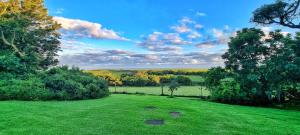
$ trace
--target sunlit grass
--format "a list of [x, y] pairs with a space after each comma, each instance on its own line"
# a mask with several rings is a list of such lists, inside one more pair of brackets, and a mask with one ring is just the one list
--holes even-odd
[[[42, 102], [6, 101], [0, 102], [0, 135], [79, 135], [83, 134], [96, 135], [202, 135], [294, 135], [300, 135], [300, 113], [296, 111], [283, 110], [263, 108], [228, 105], [215, 103], [186, 98], [170, 98], [158, 96], [145, 96], [123, 95], [112, 95], [109, 97], [95, 100], [75, 101], [64, 101], [60, 102], [56, 101]], [[146, 125], [144, 121], [148, 119], [161, 119], [165, 120], [165, 125], [157, 126]], [[177, 111], [182, 113], [182, 117], [174, 118], [169, 115], [169, 111]], [[145, 106], [154, 106], [158, 109], [150, 111], [145, 110]]]

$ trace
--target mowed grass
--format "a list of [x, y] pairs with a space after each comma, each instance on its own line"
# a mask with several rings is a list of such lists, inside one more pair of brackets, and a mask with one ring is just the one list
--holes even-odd
[[[118, 92], [135, 93], [139, 93], [155, 95], [160, 95], [161, 93], [161, 87], [127, 87], [123, 86], [125, 87], [117, 87], [116, 91]], [[201, 93], [200, 86], [180, 86], [177, 91], [174, 92], [174, 95], [181, 96], [201, 96]], [[202, 96], [209, 96], [210, 94], [209, 90], [205, 89], [203, 89], [202, 92]], [[170, 95], [170, 91], [168, 91], [168, 86], [165, 86], [164, 89], [164, 94], [169, 95]], [[109, 88], [111, 92], [115, 92], [115, 88], [113, 87], [109, 87]]]
[[[170, 98], [158, 96], [115, 95], [109, 97], [95, 100], [75, 101], [66, 101], [34, 102], [12, 101], [4, 101], [0, 102], [0, 135], [57, 135], [61, 134], [68, 135], [161, 135], [300, 135], [300, 111], [283, 110], [263, 108], [228, 105], [209, 102], [186, 98]], [[149, 119], [164, 119], [166, 124], [159, 126], [148, 125], [143, 122]], [[179, 118], [174, 118], [169, 115], [169, 111], [177, 111], [183, 113]], [[157, 110], [145, 110], [144, 106], [156, 106]]]
[[205, 81], [203, 77], [198, 75], [183, 75], [189, 77], [190, 78], [192, 82], [197, 83], [204, 82]]

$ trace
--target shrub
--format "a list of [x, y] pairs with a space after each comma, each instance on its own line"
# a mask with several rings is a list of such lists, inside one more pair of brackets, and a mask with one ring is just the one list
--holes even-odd
[[38, 78], [32, 77], [34, 78], [29, 78], [26, 80], [17, 79], [3, 80], [0, 81], [0, 100], [46, 100], [51, 98], [51, 94], [50, 91], [45, 88], [45, 86], [42, 81]]
[[225, 78], [220, 80], [220, 85], [219, 85], [213, 89], [212, 94], [212, 99], [216, 101], [228, 103], [234, 103], [239, 104], [243, 102], [246, 95], [247, 94], [242, 91], [241, 92], [240, 84], [233, 78]]
[[0, 51], [0, 72], [2, 72], [22, 74], [26, 71], [25, 68], [26, 66], [21, 62], [20, 58], [17, 57], [13, 52], [5, 51]]
[[180, 85], [192, 85], [192, 81], [189, 77], [183, 76], [178, 76], [177, 75], [176, 80]]
[[53, 99], [64, 100], [89, 99], [94, 98], [98, 98], [106, 96], [109, 94], [107, 83], [104, 79], [97, 77], [94, 76], [88, 73], [83, 72], [77, 68], [73, 68], [69, 69], [68, 67], [64, 66], [65, 67], [60, 67], [51, 69], [42, 75], [42, 77], [46, 87], [50, 90], [53, 95]]

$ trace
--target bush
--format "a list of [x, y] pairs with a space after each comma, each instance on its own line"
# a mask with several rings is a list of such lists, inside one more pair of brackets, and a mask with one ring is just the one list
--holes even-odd
[[216, 101], [222, 102], [229, 103], [239, 104], [244, 102], [245, 101], [246, 93], [245, 93], [241, 90], [240, 85], [234, 78], [225, 78], [220, 80], [220, 85], [213, 89], [212, 94], [212, 99]]
[[104, 79], [97, 77], [94, 76], [88, 73], [85, 73], [78, 69], [79, 68], [74, 68], [70, 69], [67, 67], [57, 67], [59, 68], [55, 68], [51, 69], [42, 75], [42, 78], [45, 84], [46, 88], [50, 90], [53, 95], [54, 100], [55, 99], [62, 100], [72, 100], [85, 99], [98, 98], [106, 96], [109, 94], [107, 83]]
[[13, 73], [19, 74], [23, 74], [26, 70], [25, 68], [26, 66], [21, 62], [20, 58], [17, 57], [13, 52], [5, 51], [0, 51], [0, 72]]
[[38, 78], [34, 78], [29, 78], [26, 80], [15, 79], [5, 80], [1, 80], [0, 83], [0, 100], [46, 100], [51, 98], [51, 94], [49, 90], [46, 89], [44, 83]]
[[188, 85], [188, 86], [192, 85], [192, 81], [189, 77], [183, 76], [178, 76], [177, 75], [176, 80], [180, 85]]

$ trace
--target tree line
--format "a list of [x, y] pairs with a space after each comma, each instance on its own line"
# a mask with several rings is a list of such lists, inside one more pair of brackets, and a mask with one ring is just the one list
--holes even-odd
[[[141, 86], [139, 87], [146, 86], [156, 86], [165, 85], [171, 83], [172, 80], [176, 80], [180, 85], [190, 86], [191, 85], [195, 85], [189, 77], [181, 75], [166, 74], [162, 74], [156, 75], [158, 74], [152, 74], [155, 72], [151, 71], [137, 71], [130, 73], [124, 73], [120, 75], [116, 75], [114, 74], [110, 71], [103, 71], [97, 70], [99, 71], [87, 71], [89, 72], [96, 76], [104, 78], [108, 82], [110, 86]], [[164, 71], [158, 71], [160, 72], [158, 73], [162, 72]], [[166, 72], [170, 73], [169, 71]]]
[[[206, 81], [207, 85], [212, 91], [212, 99], [221, 102], [239, 104], [264, 105], [288, 103], [299, 103], [300, 99], [300, 33], [290, 34], [285, 35], [279, 29], [265, 34], [261, 29], [253, 28], [245, 28], [237, 32], [236, 36], [231, 38], [228, 44], [229, 48], [227, 52], [222, 57], [225, 61], [225, 68], [219, 67], [212, 68], [207, 72]], [[299, 12], [299, 0], [286, 2], [284, 1], [276, 1], [275, 3], [264, 5], [253, 12], [253, 16], [252, 21], [259, 24], [278, 24], [280, 25], [298, 29], [300, 28], [298, 24], [297, 19]]]

